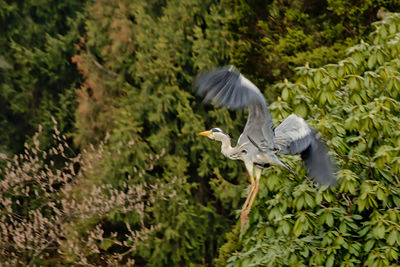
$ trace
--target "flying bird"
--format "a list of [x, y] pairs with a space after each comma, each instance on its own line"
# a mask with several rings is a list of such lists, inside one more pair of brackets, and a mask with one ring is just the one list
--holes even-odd
[[222, 142], [221, 151], [223, 155], [230, 159], [243, 161], [250, 177], [251, 185], [250, 190], [241, 211], [241, 218], [242, 230], [245, 225], [252, 205], [259, 190], [259, 184], [262, 170], [272, 165], [280, 166], [291, 171], [279, 159], [276, 155], [293, 154], [300, 154], [310, 177], [321, 185], [334, 186], [337, 182], [334, 174], [332, 161], [327, 152], [326, 146], [320, 138], [320, 134], [308, 125], [305, 120], [293, 114], [289, 116], [278, 126], [274, 130], [267, 103], [259, 89], [233, 66], [225, 66], [201, 74], [196, 78], [194, 83], [197, 94], [204, 98], [203, 102], [227, 107], [232, 110], [247, 108], [249, 109], [247, 122], [242, 133], [239, 138], [235, 147], [231, 147], [231, 139], [229, 135], [219, 128], [214, 128], [210, 130], [201, 132], [200, 135]]

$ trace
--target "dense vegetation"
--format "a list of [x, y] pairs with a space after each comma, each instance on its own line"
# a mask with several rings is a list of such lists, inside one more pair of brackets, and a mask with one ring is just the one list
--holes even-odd
[[[7, 265], [121, 265], [186, 266], [190, 265], [247, 266], [269, 265], [274, 266], [380, 266], [397, 265], [400, 243], [400, 129], [400, 13], [400, 4], [394, 1], [376, 0], [347, 2], [338, 0], [316, 1], [254, 1], [232, 0], [213, 1], [185, 0], [157, 1], [99, 0], [62, 3], [51, 1], [4, 1], [0, 3], [1, 36], [0, 41], [0, 207], [0, 263]], [[293, 112], [304, 118], [324, 136], [337, 163], [339, 186], [333, 189], [321, 188], [308, 180], [299, 157], [288, 156], [281, 159], [300, 175], [295, 177], [284, 169], [272, 168], [264, 171], [260, 192], [250, 215], [248, 228], [241, 234], [238, 214], [248, 187], [247, 175], [241, 163], [224, 159], [215, 144], [197, 136], [198, 131], [219, 126], [234, 137], [238, 136], [246, 120], [246, 111], [233, 112], [202, 105], [193, 93], [192, 80], [200, 71], [224, 64], [234, 64], [259, 87], [269, 101], [275, 125]]]

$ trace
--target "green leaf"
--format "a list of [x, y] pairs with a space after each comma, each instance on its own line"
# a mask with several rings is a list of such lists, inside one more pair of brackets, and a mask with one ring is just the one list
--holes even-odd
[[367, 226], [365, 227], [360, 231], [358, 233], [360, 237], [363, 237], [364, 236], [369, 232], [370, 228], [371, 227]]
[[372, 248], [374, 246], [375, 242], [376, 241], [372, 239], [368, 241], [367, 241], [365, 245], [364, 246], [364, 251], [368, 253]]
[[358, 198], [358, 208], [359, 212], [362, 212], [364, 209], [367, 203], [367, 200], [365, 199]]
[[316, 202], [317, 204], [321, 204], [323, 199], [322, 193], [318, 192], [316, 196]]
[[346, 233], [347, 231], [347, 224], [345, 222], [341, 222], [340, 226], [339, 224], [339, 229], [341, 233]]
[[[397, 240], [397, 232], [396, 230], [392, 230], [388, 236], [387, 240], [390, 245], [394, 245]], [[400, 243], [399, 241], [398, 243]]]
[[383, 190], [382, 189], [378, 189], [376, 193], [377, 194], [377, 198], [380, 200], [386, 200], [386, 196]]
[[296, 206], [297, 210], [301, 210], [303, 208], [304, 204], [304, 196], [303, 198], [302, 196], [298, 198], [296, 202]]
[[309, 252], [310, 252], [308, 248], [306, 247], [305, 246], [301, 252], [300, 250], [300, 254], [305, 258], [307, 258], [309, 256]]
[[369, 76], [365, 75], [364, 78], [364, 87], [369, 88], [370, 84], [370, 80]]
[[359, 255], [359, 251], [358, 251], [357, 247], [352, 244], [352, 245], [349, 246], [349, 252], [354, 255], [357, 256]]
[[332, 267], [334, 264], [334, 254], [331, 254], [328, 258], [326, 262], [326, 265], [324, 266], [328, 267]]
[[323, 91], [324, 92], [321, 92], [320, 96], [319, 101], [321, 105], [324, 105], [327, 99], [326, 94], [327, 96], [327, 92]]
[[334, 220], [332, 213], [327, 213], [326, 220], [327, 225], [331, 227], [333, 226]]
[[282, 226], [284, 234], [287, 235], [290, 233], [291, 228], [290, 224], [286, 221], [283, 221], [283, 225]]
[[393, 248], [391, 248], [390, 253], [391, 258], [394, 260], [398, 260], [398, 252]]
[[380, 225], [376, 226], [373, 230], [374, 230], [374, 234], [376, 237], [381, 239], [384, 238], [385, 234], [385, 229], [384, 225]]
[[387, 35], [387, 31], [385, 25], [382, 25], [380, 28], [380, 34], [382, 38], [382, 39], [386, 39]]
[[400, 207], [400, 198], [396, 196], [392, 196], [394, 202], [397, 207]]
[[349, 81], [349, 89], [354, 90], [358, 89], [357, 79], [354, 77], [350, 77], [348, 83]]
[[314, 81], [317, 86], [320, 82], [322, 78], [322, 74], [321, 72], [317, 70], [315, 73], [314, 77]]
[[344, 125], [345, 129], [350, 130], [357, 129], [358, 125], [356, 118], [353, 116], [352, 116], [345, 120]]
[[285, 87], [282, 91], [282, 99], [286, 101], [288, 100], [289, 96], [289, 91], [287, 87]]
[[368, 68], [371, 69], [373, 68], [376, 62], [376, 53], [372, 53], [368, 61]]
[[312, 208], [313, 207], [315, 206], [314, 199], [310, 196], [312, 195], [306, 194], [305, 195], [305, 200], [308, 206]]
[[382, 65], [384, 62], [384, 58], [383, 54], [379, 49], [377, 52], [377, 59], [379, 64]]
[[306, 80], [307, 87], [310, 89], [315, 87], [314, 86], [313, 79], [311, 77], [307, 77]]
[[396, 24], [392, 22], [389, 27], [389, 30], [390, 34], [394, 34], [396, 31]]
[[303, 228], [303, 224], [300, 220], [300, 218], [298, 219], [297, 220], [293, 228], [293, 232], [296, 237], [300, 236], [302, 232]]
[[334, 102], [334, 98], [335, 100], [334, 94], [331, 92], [327, 92], [326, 96], [329, 104], [333, 104]]
[[331, 194], [329, 192], [325, 192], [323, 195], [324, 199], [328, 202], [332, 202], [333, 198]]
[[296, 106], [294, 112], [297, 115], [303, 118], [305, 118], [307, 115], [307, 109], [305, 105], [304, 104], [300, 104]]
[[362, 104], [362, 100], [360, 95], [356, 93], [354, 94], [353, 94], [351, 98], [353, 102], [357, 103], [356, 104], [360, 105]]

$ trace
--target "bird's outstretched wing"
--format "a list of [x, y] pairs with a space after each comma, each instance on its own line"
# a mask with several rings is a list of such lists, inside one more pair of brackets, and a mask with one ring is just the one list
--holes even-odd
[[272, 150], [274, 146], [273, 143], [273, 136], [272, 121], [265, 98], [256, 86], [242, 75], [237, 69], [232, 66], [227, 66], [200, 74], [195, 81], [195, 85], [198, 94], [204, 98], [203, 102], [217, 104], [228, 107], [232, 110], [241, 109], [246, 107], [250, 108], [247, 122], [243, 132], [238, 141], [239, 145], [249, 141], [248, 135], [262, 148], [266, 150]]
[[276, 149], [278, 149], [278, 154], [301, 154], [302, 159], [310, 176], [320, 184], [334, 186], [337, 182], [334, 176], [334, 169], [333, 162], [329, 155], [325, 143], [317, 136], [318, 132], [310, 127], [303, 119], [293, 114], [292, 114], [284, 120], [275, 130], [274, 144]]

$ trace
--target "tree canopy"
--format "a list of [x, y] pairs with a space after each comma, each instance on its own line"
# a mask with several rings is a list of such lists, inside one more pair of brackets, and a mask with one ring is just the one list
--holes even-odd
[[[194, 0], [142, 1], [112, 0], [55, 2], [33, 1], [3, 1], [0, 5], [1, 32], [0, 47], [0, 175], [0, 263], [7, 265], [54, 265], [237, 266], [399, 266], [400, 228], [400, 129], [400, 21], [399, 4], [392, 1], [254, 1], [236, 0], [206, 1]], [[336, 163], [339, 185], [334, 188], [321, 187], [310, 181], [299, 156], [284, 156], [279, 158], [299, 175], [295, 175], [282, 168], [272, 167], [264, 170], [258, 195], [251, 211], [247, 228], [240, 233], [240, 208], [249, 189], [248, 176], [242, 163], [224, 158], [216, 144], [197, 136], [198, 132], [218, 126], [237, 139], [246, 122], [247, 110], [233, 111], [204, 105], [194, 94], [192, 82], [198, 73], [214, 67], [233, 64], [260, 88], [268, 101], [275, 127], [291, 113], [302, 117], [322, 134]]]

